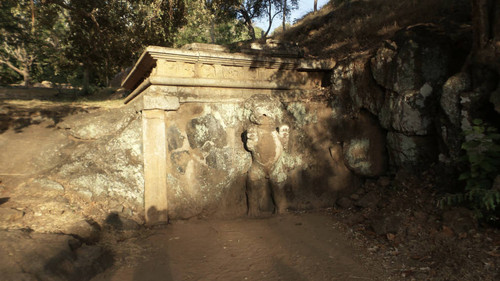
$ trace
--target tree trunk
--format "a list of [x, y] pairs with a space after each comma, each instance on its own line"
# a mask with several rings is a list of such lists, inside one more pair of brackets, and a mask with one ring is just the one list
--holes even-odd
[[270, 0], [268, 2], [267, 15], [268, 13], [268, 27], [264, 34], [260, 37], [265, 39], [270, 31], [270, 30], [272, 26], [273, 19], [272, 14], [272, 4]]
[[29, 70], [26, 68], [24, 69], [23, 70], [23, 74], [22, 72], [23, 78], [23, 82], [24, 80], [23, 85], [25, 87], [30, 87], [31, 85]]
[[254, 28], [252, 24], [253, 23], [249, 23], [248, 25], [247, 23], [248, 33], [249, 31], [249, 36], [250, 36], [252, 40], [256, 40], [256, 37]]
[[490, 13], [493, 10], [494, 0], [472, 0], [472, 16], [473, 22], [474, 40], [473, 44], [474, 49], [480, 49], [485, 47], [488, 42], [492, 37], [492, 29], [491, 31], [492, 24], [490, 23], [492, 20]]
[[282, 21], [283, 28], [283, 32], [287, 31], [286, 30], [286, 15], [287, 5], [287, 1], [285, 0], [283, 0], [283, 23]]
[[30, 72], [31, 62], [29, 62], [25, 61], [19, 68], [14, 65], [6, 59], [0, 59], [0, 64], [5, 64], [5, 65], [19, 74], [23, 76], [23, 85], [27, 87], [29, 87], [31, 83], [30, 78]]
[[500, 62], [497, 60], [500, 54], [495, 45], [500, 46], [500, 3], [496, 0], [472, 0], [472, 14], [473, 36], [473, 44], [471, 54], [469, 57], [469, 62], [483, 63], [492, 65], [500, 71]]
[[216, 43], [215, 36], [215, 23], [213, 18], [211, 21], [210, 29], [210, 33], [211, 43], [214, 44]]
[[254, 40], [256, 39], [254, 28], [253, 25], [252, 20], [248, 13], [244, 8], [240, 8], [239, 11], [239, 12], [242, 16], [247, 27], [249, 35], [253, 41]]
[[34, 0], [31, 0], [31, 21], [32, 27], [31, 31], [33, 35], [35, 32], [35, 11]]
[[89, 94], [90, 79], [89, 70], [87, 66], [84, 66], [83, 79], [83, 87], [82, 92], [85, 94]]
[[318, 0], [314, 0], [314, 13], [318, 12], [317, 11], [317, 6]]

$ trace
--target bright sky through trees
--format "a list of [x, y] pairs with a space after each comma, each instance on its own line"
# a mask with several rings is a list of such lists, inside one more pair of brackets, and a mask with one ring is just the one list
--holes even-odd
[[[286, 21], [292, 23], [296, 20], [300, 18], [304, 15], [308, 13], [313, 11], [313, 8], [314, 0], [299, 0], [299, 2], [298, 9], [292, 11], [290, 18], [291, 19]], [[263, 30], [267, 30], [268, 24], [267, 18], [256, 19], [255, 25], [263, 29]], [[281, 21], [279, 20], [274, 20], [273, 23], [271, 30], [272, 31], [281, 25]], [[330, 1], [328, 0], [318, 0], [318, 10], [324, 5]]]

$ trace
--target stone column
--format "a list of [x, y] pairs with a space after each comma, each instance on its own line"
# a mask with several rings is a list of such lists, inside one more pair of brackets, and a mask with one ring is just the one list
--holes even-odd
[[146, 223], [150, 225], [155, 224], [168, 222], [167, 184], [167, 162], [166, 139], [165, 116], [165, 111], [160, 109], [142, 110], [143, 130], [144, 164], [144, 172], [145, 188], [144, 193], [145, 215]]
[[144, 192], [145, 214], [146, 223], [150, 225], [164, 223], [168, 223], [167, 178], [167, 147], [166, 124], [166, 111], [175, 111], [179, 109], [180, 105], [178, 97], [164, 95], [152, 86], [143, 97], [143, 109], [142, 113], [143, 119], [144, 177], [145, 183]]

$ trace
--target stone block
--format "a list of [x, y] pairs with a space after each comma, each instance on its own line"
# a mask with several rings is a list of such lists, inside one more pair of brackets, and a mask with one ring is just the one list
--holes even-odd
[[168, 96], [161, 94], [148, 94], [143, 97], [143, 101], [144, 109], [146, 110], [155, 109], [168, 110], [172, 110], [174, 111], [180, 108], [179, 98], [174, 96]]
[[167, 130], [167, 134], [168, 148], [171, 152], [182, 147], [184, 142], [185, 137], [182, 134], [178, 127], [174, 126], [170, 126]]

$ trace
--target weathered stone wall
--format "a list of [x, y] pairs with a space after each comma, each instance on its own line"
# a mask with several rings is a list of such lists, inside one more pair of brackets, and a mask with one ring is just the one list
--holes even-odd
[[[282, 102], [278, 99], [265, 95], [256, 95], [243, 102], [227, 103], [190, 103], [182, 104], [178, 111], [166, 112], [169, 167], [167, 172], [169, 211], [170, 218], [187, 218], [199, 215], [211, 215], [227, 217], [245, 216], [247, 212], [247, 196], [248, 172], [252, 165], [252, 154], [246, 146], [247, 131], [254, 125], [253, 120], [256, 115], [270, 117], [273, 131], [284, 125], [289, 126], [289, 141], [283, 144], [283, 150], [275, 166], [268, 176], [280, 183], [285, 191], [288, 209], [308, 209], [331, 206], [335, 201], [338, 193], [353, 187], [355, 177], [340, 160], [343, 152], [338, 146], [341, 133], [335, 131], [331, 109], [326, 102]], [[271, 145], [265, 142], [264, 146]]]

